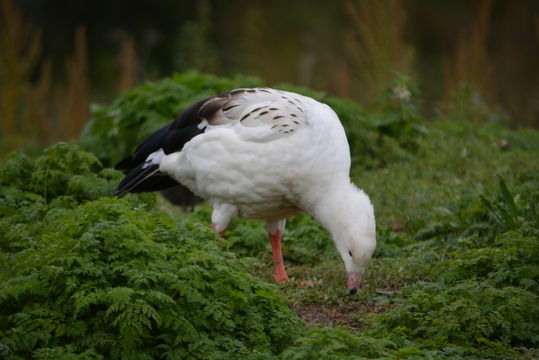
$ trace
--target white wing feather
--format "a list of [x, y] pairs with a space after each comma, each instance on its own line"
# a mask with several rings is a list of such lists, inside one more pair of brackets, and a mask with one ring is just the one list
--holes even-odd
[[228, 124], [233, 127], [240, 137], [246, 140], [263, 141], [270, 141], [274, 139], [290, 135], [308, 125], [309, 103], [311, 99], [295, 94], [283, 91], [266, 88], [257, 88], [253, 89], [237, 89], [230, 92], [230, 99], [216, 116], [221, 118], [213, 120], [219, 124]]

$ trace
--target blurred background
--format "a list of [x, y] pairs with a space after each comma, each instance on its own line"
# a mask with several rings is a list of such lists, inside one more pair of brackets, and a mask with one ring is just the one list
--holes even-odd
[[[218, 75], [254, 75], [270, 85], [285, 82], [322, 91], [330, 95], [354, 99], [365, 107], [380, 98], [383, 86], [399, 75], [410, 77], [418, 86], [424, 99], [421, 111], [424, 117], [430, 119], [463, 104], [489, 105], [505, 113], [504, 122], [513, 127], [539, 127], [539, 1], [533, 0], [337, 0], [333, 1], [301, 0], [292, 1], [218, 0], [181, 1], [161, 0], [70, 1], [66, 0], [0, 0], [0, 153], [31, 146], [43, 146], [57, 141], [77, 138], [89, 116], [92, 103], [108, 104], [120, 93], [137, 85], [183, 71], [192, 70]], [[461, 114], [468, 121], [490, 121], [467, 111]]]

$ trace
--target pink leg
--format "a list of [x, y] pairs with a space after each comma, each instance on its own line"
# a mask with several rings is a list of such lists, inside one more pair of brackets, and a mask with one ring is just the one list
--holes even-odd
[[275, 281], [281, 283], [286, 282], [288, 279], [284, 266], [281, 244], [281, 238], [282, 232], [279, 228], [274, 234], [268, 234], [271, 242], [273, 257], [273, 261], [275, 265], [274, 278]]
[[212, 230], [213, 230], [218, 233], [219, 237], [222, 238], [224, 237], [224, 231], [226, 230], [218, 231], [218, 230], [217, 226], [214, 224], [211, 225]]
[[213, 210], [211, 218], [212, 225], [211, 226], [214, 231], [218, 233], [219, 237], [223, 237], [230, 220], [237, 215], [237, 208], [231, 205], [220, 203], [222, 204], [213, 204]]

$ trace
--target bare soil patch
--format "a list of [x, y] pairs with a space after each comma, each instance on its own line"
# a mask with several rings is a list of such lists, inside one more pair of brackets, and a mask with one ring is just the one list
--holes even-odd
[[292, 310], [305, 321], [310, 328], [317, 328], [327, 326], [346, 326], [353, 330], [361, 330], [366, 326], [365, 318], [367, 314], [374, 313], [381, 313], [387, 311], [388, 305], [383, 306], [375, 305], [368, 302], [359, 302], [356, 304], [306, 304], [288, 305]]

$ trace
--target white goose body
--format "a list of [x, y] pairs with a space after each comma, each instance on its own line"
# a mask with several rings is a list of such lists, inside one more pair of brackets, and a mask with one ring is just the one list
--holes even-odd
[[[159, 173], [167, 175], [211, 203], [213, 207], [212, 221], [214, 229], [222, 234], [233, 216], [266, 220], [276, 263], [275, 279], [282, 282], [287, 278], [282, 262], [280, 238], [285, 226], [285, 219], [301, 211], [308, 213], [320, 222], [331, 234], [347, 269], [349, 290], [355, 292], [375, 246], [375, 226], [373, 209], [368, 197], [351, 183], [349, 178], [350, 164], [349, 147], [344, 130], [336, 114], [326, 105], [299, 94], [266, 88], [238, 89], [201, 101], [185, 111], [168, 129], [160, 129], [139, 147], [133, 156], [121, 162], [119, 168], [139, 165], [119, 186], [117, 193], [145, 191], [144, 187], [137, 189], [143, 181], [148, 182]], [[170, 135], [177, 129], [189, 129], [193, 136]], [[183, 142], [177, 151], [170, 151], [170, 142], [179, 142]], [[167, 146], [159, 147], [159, 141], [167, 142]]]
[[[194, 138], [186, 144], [182, 151], [165, 156], [160, 163], [160, 171], [169, 174], [197, 194], [214, 204], [228, 204], [236, 207], [239, 216], [274, 221], [293, 215], [305, 207], [304, 198], [310, 192], [319, 192], [324, 182], [328, 183], [340, 175], [348, 177], [350, 166], [350, 156], [344, 131], [336, 115], [330, 108], [307, 97], [279, 91], [277, 95], [292, 96], [300, 102], [301, 112], [279, 97], [274, 97], [272, 110], [258, 118], [258, 126], [246, 127], [239, 119], [252, 110], [254, 104], [243, 106], [238, 110], [239, 116], [227, 117], [229, 112], [223, 112], [223, 117], [230, 122], [224, 125], [208, 126], [205, 133]], [[298, 115], [293, 119], [299, 123], [283, 127], [289, 122], [290, 116], [272, 120], [287, 111]], [[264, 112], [264, 108], [252, 113], [254, 119], [257, 113]], [[280, 111], [280, 105], [286, 109]]]

